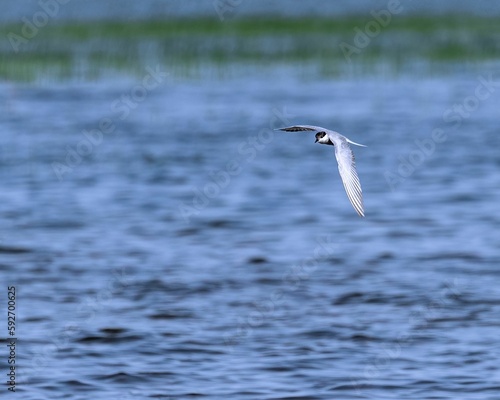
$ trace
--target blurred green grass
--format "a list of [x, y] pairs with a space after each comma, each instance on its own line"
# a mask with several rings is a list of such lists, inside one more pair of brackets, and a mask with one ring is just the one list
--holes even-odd
[[202, 18], [177, 20], [118, 22], [114, 21], [53, 23], [41, 28], [36, 36], [19, 45], [19, 51], [15, 52], [9, 41], [13, 34], [21, 35], [22, 24], [4, 25], [0, 29], [4, 41], [0, 48], [0, 79], [11, 81], [30, 81], [46, 77], [57, 79], [96, 79], [116, 73], [137, 74], [146, 66], [160, 64], [175, 75], [198, 76], [207, 71], [224, 73], [229, 68], [242, 65], [258, 68], [280, 64], [302, 67], [315, 64], [318, 73], [336, 75], [351, 71], [354, 65], [360, 71], [373, 71], [381, 64], [390, 65], [396, 71], [403, 71], [418, 62], [423, 62], [434, 71], [445, 71], [450, 63], [468, 64], [500, 59], [500, 18], [488, 18], [457, 16], [393, 16], [387, 27], [381, 27], [380, 33], [369, 40], [369, 44], [351, 56], [351, 63], [344, 56], [340, 43], [354, 45], [355, 27], [364, 31], [367, 23], [374, 19], [368, 15], [363, 17], [282, 19], [270, 18], [237, 18], [223, 22], [215, 18]]

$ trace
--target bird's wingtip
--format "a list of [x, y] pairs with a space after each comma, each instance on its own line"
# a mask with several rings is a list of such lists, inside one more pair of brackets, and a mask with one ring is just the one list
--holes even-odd
[[361, 147], [368, 147], [368, 146], [352, 141], [348, 139], [347, 138], [347, 142], [354, 145]]

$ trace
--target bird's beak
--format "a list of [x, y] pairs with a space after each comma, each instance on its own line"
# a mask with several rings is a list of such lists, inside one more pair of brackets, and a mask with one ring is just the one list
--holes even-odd
[[318, 139], [316, 137], [315, 143], [319, 142], [318, 141]]

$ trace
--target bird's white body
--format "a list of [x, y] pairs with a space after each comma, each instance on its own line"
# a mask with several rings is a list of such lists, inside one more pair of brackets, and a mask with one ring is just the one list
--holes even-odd
[[335, 148], [335, 155], [338, 163], [338, 167], [341, 178], [348, 197], [353, 207], [360, 216], [364, 217], [364, 211], [362, 191], [356, 169], [354, 155], [349, 144], [365, 147], [364, 145], [354, 142], [337, 132], [316, 126], [306, 125], [296, 125], [279, 129], [278, 130], [290, 132], [308, 131], [316, 133], [316, 142], [327, 145], [333, 145]]

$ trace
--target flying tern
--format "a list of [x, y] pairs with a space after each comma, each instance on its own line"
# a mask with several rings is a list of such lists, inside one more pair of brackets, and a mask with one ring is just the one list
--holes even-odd
[[315, 133], [317, 143], [334, 146], [339, 171], [345, 190], [350, 201], [359, 216], [364, 217], [364, 210], [361, 185], [357, 174], [354, 155], [349, 144], [364, 147], [366, 146], [352, 141], [337, 132], [317, 126], [305, 125], [295, 125], [290, 127], [278, 128], [277, 130], [292, 132], [306, 131]]

